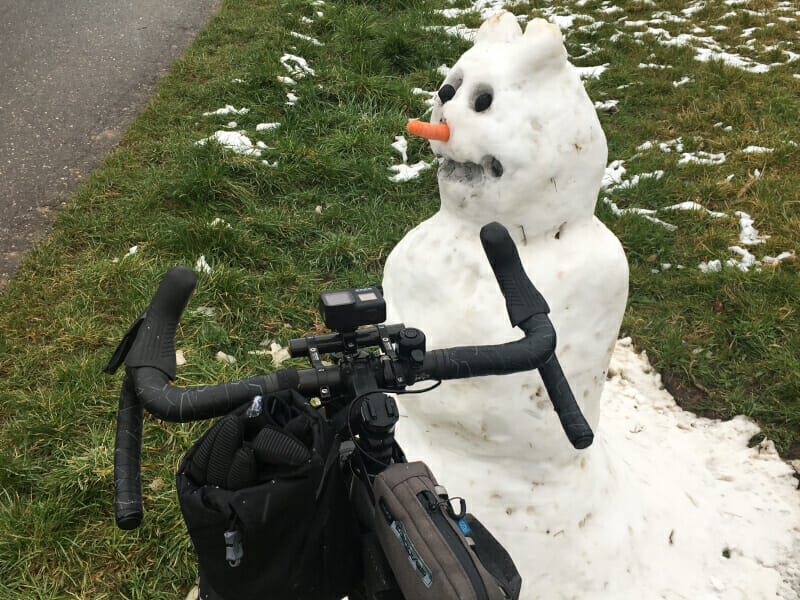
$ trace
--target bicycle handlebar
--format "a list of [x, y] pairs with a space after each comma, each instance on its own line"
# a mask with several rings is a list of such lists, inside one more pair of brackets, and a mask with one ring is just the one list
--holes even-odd
[[[104, 371], [112, 374], [124, 361], [126, 373], [120, 398], [115, 453], [115, 519], [121, 529], [133, 529], [139, 525], [143, 517], [140, 476], [140, 460], [143, 408], [163, 420], [184, 422], [222, 416], [256, 396], [291, 388], [312, 395], [324, 386], [334, 390], [346, 383], [338, 366], [297, 370], [291, 368], [249, 378], [211, 386], [186, 388], [171, 385], [176, 370], [174, 336], [177, 325], [196, 284], [196, 276], [191, 269], [179, 265], [166, 274], [149, 306], [129, 329]], [[462, 347], [428, 351], [420, 364], [413, 361], [399, 361], [407, 384], [426, 379], [451, 379], [503, 374], [538, 369], [567, 436], [576, 448], [581, 449], [591, 444], [593, 435], [574, 398], [555, 355], [556, 335], [549, 317], [547, 303], [525, 274], [517, 250], [506, 229], [498, 223], [491, 223], [481, 229], [481, 241], [504, 297], [512, 326], [519, 326], [526, 335], [522, 339], [498, 345]], [[378, 345], [382, 335], [396, 336], [404, 325], [389, 325], [381, 333], [376, 326], [356, 331], [358, 343], [365, 346]], [[341, 340], [338, 334], [314, 337], [320, 353], [334, 351]], [[293, 356], [309, 350], [304, 339], [290, 342]]]
[[[513, 326], [518, 326], [525, 332], [526, 338], [535, 337], [542, 334], [536, 330], [540, 327], [532, 318], [541, 313], [549, 313], [549, 308], [545, 300], [530, 280], [525, 272], [516, 247], [505, 228], [498, 223], [494, 222], [483, 227], [481, 231], [481, 240], [488, 259], [506, 301], [508, 314]], [[594, 436], [590, 426], [581, 412], [554, 352], [543, 365], [537, 367], [566, 435], [576, 449], [583, 449], [592, 444]], [[553, 351], [555, 348], [555, 332], [553, 331]], [[552, 326], [546, 317], [548, 325]]]

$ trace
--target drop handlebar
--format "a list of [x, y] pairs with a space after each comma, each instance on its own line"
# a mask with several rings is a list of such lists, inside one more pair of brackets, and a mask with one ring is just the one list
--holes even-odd
[[[104, 371], [112, 374], [124, 362], [126, 372], [120, 396], [115, 451], [115, 519], [121, 529], [134, 529], [143, 519], [141, 492], [140, 463], [143, 409], [162, 420], [183, 422], [201, 420], [223, 415], [254, 398], [287, 389], [294, 389], [309, 398], [319, 395], [321, 389], [332, 395], [353, 393], [346, 369], [336, 365], [315, 364], [311, 369], [282, 369], [272, 373], [210, 386], [184, 388], [170, 385], [176, 374], [174, 332], [196, 284], [196, 276], [191, 269], [179, 265], [166, 274], [150, 304], [129, 329]], [[504, 297], [512, 326], [519, 326], [526, 335], [521, 339], [503, 344], [440, 349], [409, 356], [390, 355], [391, 368], [387, 370], [385, 361], [374, 361], [376, 381], [384, 388], [400, 390], [418, 381], [456, 379], [489, 375], [499, 375], [538, 369], [566, 434], [575, 448], [582, 449], [592, 444], [593, 434], [577, 404], [555, 355], [556, 335], [548, 316], [547, 303], [525, 274], [517, 250], [506, 229], [498, 223], [491, 223], [481, 229], [481, 241]], [[401, 324], [358, 329], [355, 333], [359, 347], [385, 346], [381, 339], [396, 343], [405, 326]], [[341, 333], [313, 337], [319, 354], [334, 351], [341, 346]], [[290, 342], [293, 355], [307, 352], [308, 337]]]

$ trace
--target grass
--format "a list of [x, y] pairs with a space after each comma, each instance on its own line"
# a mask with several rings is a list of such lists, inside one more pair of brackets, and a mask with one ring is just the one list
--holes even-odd
[[[112, 524], [113, 435], [119, 380], [99, 373], [130, 321], [147, 303], [162, 273], [177, 263], [193, 265], [202, 254], [213, 270], [203, 275], [176, 337], [189, 362], [178, 371], [179, 384], [212, 383], [272, 369], [268, 358], [253, 354], [266, 339], [285, 340], [321, 328], [314, 305], [318, 291], [377, 282], [386, 256], [407, 231], [439, 208], [434, 170], [404, 185], [390, 182], [387, 167], [400, 161], [390, 144], [409, 118], [423, 115], [427, 106], [412, 88], [437, 89], [441, 63], [452, 64], [470, 43], [422, 28], [426, 24], [455, 24], [432, 11], [442, 7], [433, 0], [345, 1], [318, 5], [297, 1], [229, 0], [160, 85], [157, 94], [112, 153], [60, 214], [54, 233], [32, 251], [0, 299], [0, 592], [3, 599], [120, 598], [174, 599], [184, 595], [194, 579], [195, 563], [174, 496], [173, 475], [177, 462], [205, 425], [145, 424], [143, 461], [146, 519], [140, 530], [122, 533]], [[680, 16], [689, 3], [672, 0], [653, 5], [620, 0], [624, 13], [609, 11], [610, 4], [592, 0], [582, 8], [570, 3], [556, 12], [578, 14], [565, 43], [578, 66], [610, 64], [603, 76], [586, 82], [592, 100], [619, 99], [616, 114], [599, 113], [609, 141], [610, 160], [625, 160], [626, 176], [664, 170], [664, 177], [602, 194], [619, 207], [658, 209], [693, 199], [728, 216], [717, 219], [691, 211], [662, 211], [656, 216], [678, 228], [672, 231], [632, 213], [617, 217], [600, 201], [596, 212], [622, 240], [631, 266], [630, 298], [623, 329], [648, 355], [686, 406], [723, 419], [742, 412], [758, 420], [785, 457], [800, 457], [800, 318], [796, 306], [800, 285], [797, 261], [745, 272], [727, 266], [717, 273], [700, 273], [698, 263], [732, 258], [739, 231], [738, 209], [752, 215], [767, 241], [749, 248], [758, 258], [797, 249], [800, 177], [796, 122], [800, 104], [799, 62], [787, 63], [784, 49], [799, 52], [795, 23], [776, 18], [797, 16], [774, 1], [751, 2], [732, 10], [721, 1], [709, 1], [687, 21], [633, 26], [618, 20], [657, 20], [659, 10]], [[646, 27], [661, 27], [675, 37], [698, 24], [706, 29], [722, 47], [763, 63], [782, 62], [767, 73], [751, 73], [716, 62], [699, 62], [690, 47], [662, 44]], [[231, 121], [268, 146], [260, 158], [237, 155], [214, 144], [194, 145]], [[724, 165], [678, 165], [679, 151], [636, 150], [645, 141], [665, 142], [681, 137], [685, 152], [727, 153]], [[292, 86], [300, 101], [287, 107], [282, 54], [302, 55], [316, 72]], [[550, 3], [539, 1], [514, 6], [517, 14], [539, 15], [554, 11]], [[409, 163], [432, 158], [426, 143], [409, 138]], [[201, 116], [227, 104], [251, 109], [243, 115]], [[220, 350], [237, 357], [236, 364], [220, 364], [213, 357]], [[775, 148], [767, 154], [741, 153], [749, 144]], [[481, 20], [475, 12], [457, 20], [474, 28]], [[261, 122], [281, 122], [278, 130], [255, 132]], [[752, 45], [743, 45], [742, 33], [754, 26]], [[291, 35], [292, 30], [319, 40], [323, 46]], [[639, 68], [652, 62], [672, 69]]]

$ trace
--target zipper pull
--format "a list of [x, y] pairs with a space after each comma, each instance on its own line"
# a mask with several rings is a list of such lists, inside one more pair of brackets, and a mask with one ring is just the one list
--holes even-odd
[[436, 512], [439, 507], [439, 501], [433, 493], [428, 490], [425, 490], [419, 494], [426, 501], [428, 511], [432, 513]]
[[[446, 512], [453, 520], [457, 521], [461, 520], [465, 517], [466, 513], [466, 503], [464, 499], [460, 497], [449, 498], [446, 504]], [[459, 501], [459, 509], [457, 513], [453, 507], [453, 503], [457, 500]]]

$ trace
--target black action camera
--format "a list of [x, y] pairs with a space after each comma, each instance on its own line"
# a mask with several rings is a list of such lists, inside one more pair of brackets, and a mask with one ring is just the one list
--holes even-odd
[[341, 332], [352, 331], [363, 325], [373, 325], [384, 322], [386, 318], [386, 305], [381, 288], [378, 284], [368, 287], [324, 292], [319, 295], [319, 310], [325, 324], [328, 329]]

